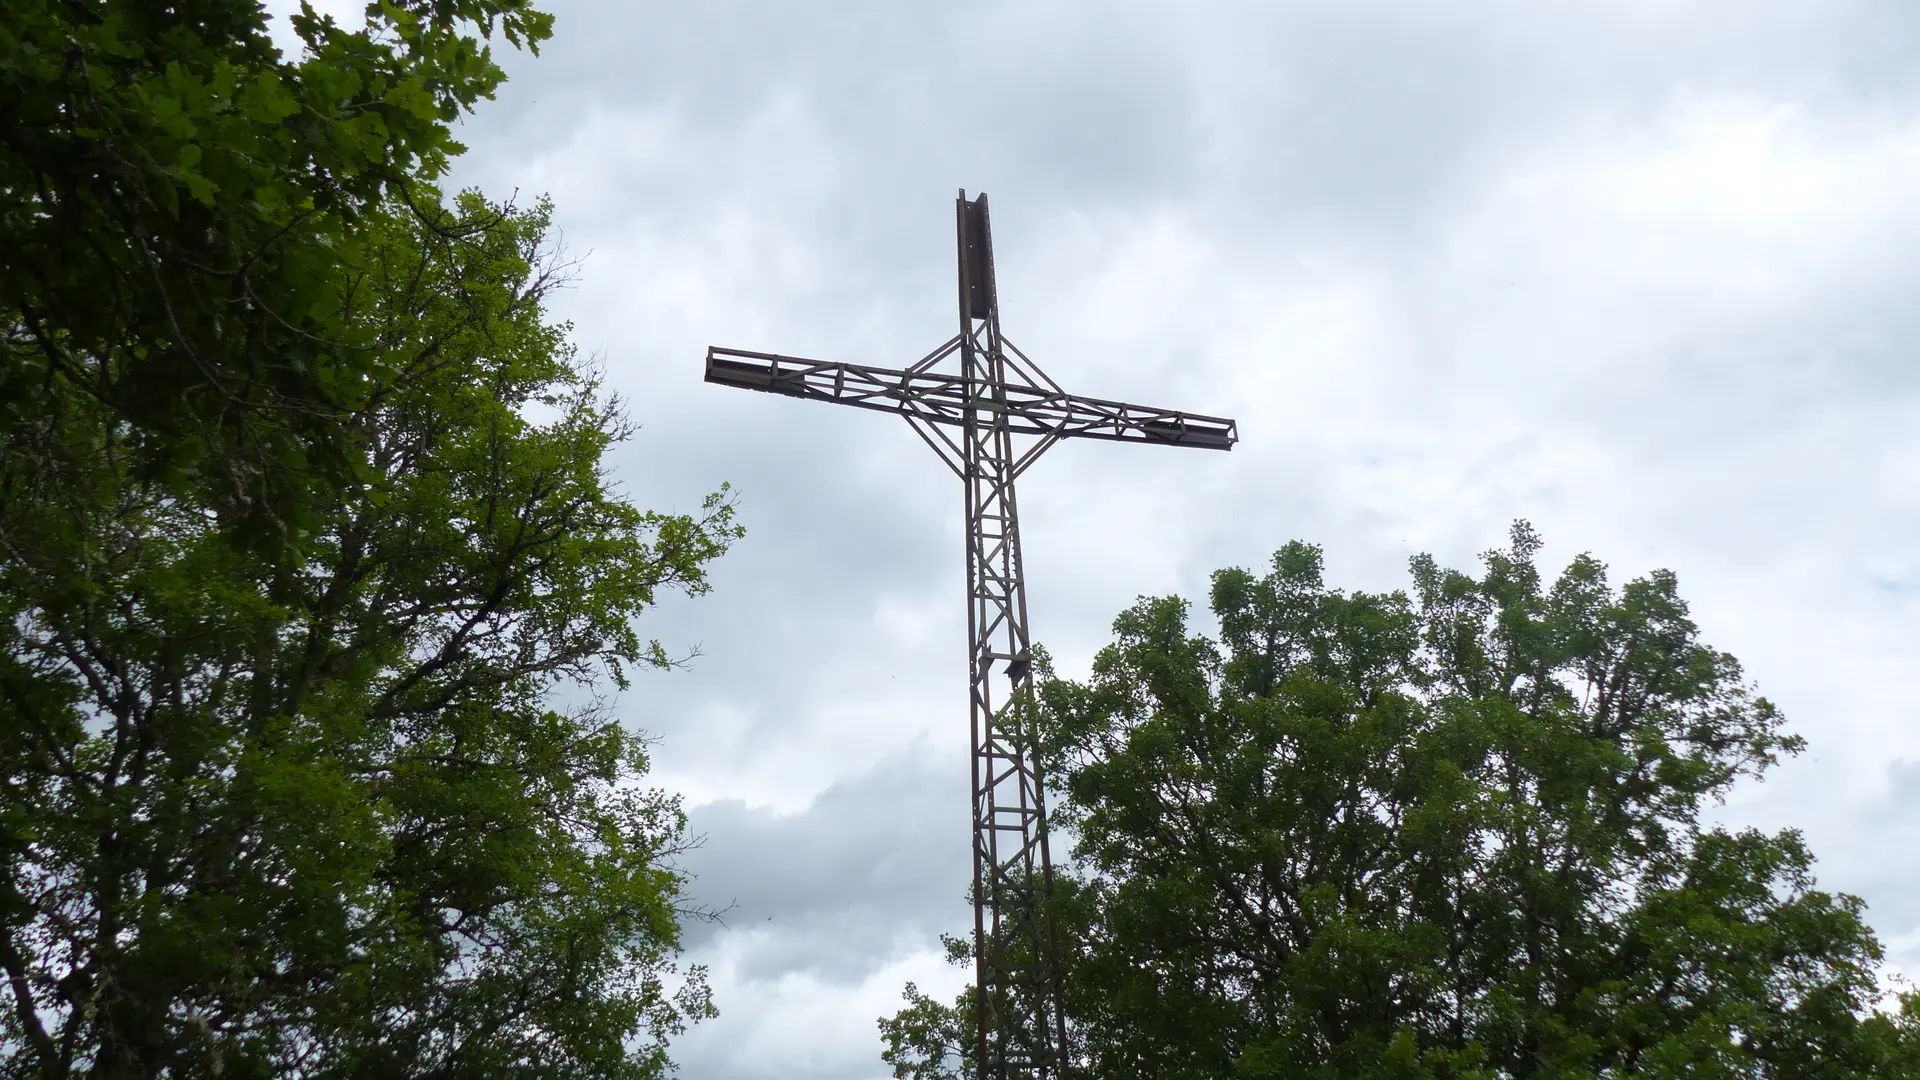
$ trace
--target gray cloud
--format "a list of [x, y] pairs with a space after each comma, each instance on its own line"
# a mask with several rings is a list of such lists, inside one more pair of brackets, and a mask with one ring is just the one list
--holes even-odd
[[[1875, 850], [1869, 859], [1860, 859], [1865, 850], [1847, 861], [1852, 865], [1830, 866], [1822, 885], [1863, 895], [1870, 903], [1869, 917], [1885, 940], [1891, 941], [1895, 953], [1910, 960], [1920, 953], [1920, 889], [1916, 889], [1913, 852], [1920, 851], [1920, 760], [1894, 760], [1885, 770], [1885, 791], [1877, 798], [1860, 808], [1855, 828], [1871, 839]], [[1911, 973], [1920, 963], [1907, 968]]]
[[968, 798], [962, 753], [889, 758], [867, 772], [834, 782], [803, 811], [789, 814], [731, 799], [704, 804], [691, 811], [690, 824], [707, 842], [686, 863], [694, 878], [693, 894], [715, 908], [728, 908], [723, 923], [690, 926], [689, 947], [712, 951], [717, 937], [736, 932], [761, 932], [766, 939], [739, 969], [747, 979], [765, 980], [800, 970], [833, 982], [858, 981], [890, 957], [904, 935], [918, 935], [918, 946], [970, 921], [963, 888], [970, 871], [966, 829]]

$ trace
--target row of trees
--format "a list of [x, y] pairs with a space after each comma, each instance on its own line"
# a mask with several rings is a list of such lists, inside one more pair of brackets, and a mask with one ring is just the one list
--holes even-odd
[[[1879, 979], [1881, 951], [1855, 898], [1820, 891], [1801, 837], [1711, 826], [1701, 815], [1733, 785], [1801, 749], [1772, 705], [1751, 693], [1735, 658], [1704, 645], [1669, 572], [1612, 587], [1602, 564], [1583, 555], [1549, 585], [1534, 566], [1539, 540], [1523, 523], [1477, 578], [1415, 558], [1412, 595], [1347, 593], [1324, 585], [1320, 550], [1297, 542], [1279, 550], [1265, 576], [1227, 569], [1212, 578], [1217, 639], [1195, 634], [1183, 600], [1145, 599], [1121, 616], [1087, 683], [1044, 679], [1030, 719], [1075, 856], [1055, 901], [1068, 937], [1066, 989], [1073, 1057], [1089, 1077], [1493, 1080], [1497, 1078], [1888, 1078], [1920, 1076], [1920, 998], [1889, 999]], [[880, 1023], [895, 1076], [918, 1080], [971, 1074], [972, 990], [946, 1005], [908, 986], [908, 1007]], [[949, 939], [949, 954], [966, 963], [969, 944]]]
[[444, 198], [436, 184], [456, 146], [448, 126], [502, 81], [489, 42], [537, 47], [550, 21], [523, 0], [402, 0], [369, 6], [365, 28], [348, 30], [305, 9], [292, 19], [305, 50], [282, 57], [254, 0], [9, 0], [0, 23], [0, 775], [0, 1076], [656, 1076], [666, 1071], [665, 1038], [712, 1009], [700, 972], [675, 970], [683, 882], [666, 865], [686, 839], [678, 802], [645, 786], [645, 747], [586, 692], [666, 659], [633, 625], [662, 589], [702, 590], [704, 567], [739, 534], [722, 494], [691, 516], [642, 512], [609, 487], [603, 456], [630, 429], [543, 306], [566, 270], [547, 249], [548, 209]]

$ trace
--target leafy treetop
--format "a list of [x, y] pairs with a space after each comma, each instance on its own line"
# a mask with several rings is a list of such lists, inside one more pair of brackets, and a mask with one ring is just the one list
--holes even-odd
[[365, 27], [350, 32], [305, 4], [291, 22], [305, 46], [299, 58], [283, 58], [267, 34], [265, 15], [256, 0], [9, 0], [0, 32], [0, 418], [8, 430], [73, 420], [63, 410], [76, 394], [98, 401], [124, 429], [122, 444], [142, 475], [198, 494], [272, 544], [299, 540], [304, 490], [360, 481], [336, 424], [392, 377], [366, 326], [344, 318], [336, 304], [335, 277], [367, 239], [359, 224], [388, 203], [434, 205], [430, 187], [459, 148], [449, 124], [497, 88], [504, 77], [488, 46], [494, 36], [533, 49], [550, 34], [551, 19], [524, 0], [383, 0], [367, 5]]
[[[666, 1071], [665, 1038], [712, 1009], [699, 972], [675, 969], [682, 882], [670, 864], [687, 839], [677, 801], [644, 786], [645, 743], [613, 718], [593, 687], [667, 660], [633, 625], [663, 589], [705, 590], [705, 566], [739, 535], [723, 495], [692, 515], [643, 512], [610, 488], [605, 454], [631, 427], [542, 310], [562, 268], [543, 252], [548, 210], [489, 206], [473, 195], [424, 224], [414, 210], [367, 211], [354, 258], [332, 281], [338, 323], [360, 330], [387, 376], [339, 419], [358, 485], [309, 498], [302, 554], [231, 542], [221, 504], [147, 474], [113, 405], [58, 379], [57, 421], [16, 433], [0, 479], [0, 964], [9, 1005], [0, 1017], [0, 1076], [653, 1076]], [[583, 687], [572, 710], [554, 704], [567, 685]]]
[[[1296, 542], [1278, 551], [1266, 575], [1226, 569], [1212, 578], [1217, 640], [1193, 633], [1183, 600], [1145, 599], [1121, 615], [1088, 683], [1046, 679], [1031, 712], [1064, 827], [1078, 839], [1056, 903], [1075, 940], [1066, 962], [1074, 1057], [1088, 1076], [1415, 1080], [1893, 1077], [1920, 1075], [1920, 1030], [1913, 1001], [1880, 1013], [1879, 949], [1856, 898], [1820, 891], [1801, 836], [1707, 826], [1701, 812], [1740, 776], [1756, 776], [1801, 746], [1769, 701], [1751, 694], [1737, 660], [1702, 643], [1670, 572], [1612, 587], [1601, 562], [1582, 555], [1549, 585], [1534, 566], [1540, 540], [1523, 522], [1477, 577], [1413, 559], [1413, 593], [1347, 593], [1324, 585], [1320, 549]], [[929, 1078], [963, 1072], [972, 997], [948, 1007], [909, 987], [909, 1008], [881, 1023], [895, 1076]]]

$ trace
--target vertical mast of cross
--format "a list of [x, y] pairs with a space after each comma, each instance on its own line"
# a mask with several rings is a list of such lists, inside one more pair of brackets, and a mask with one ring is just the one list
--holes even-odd
[[[1062, 1075], [1066, 1039], [1057, 935], [1050, 904], [1052, 874], [1042, 780], [1022, 711], [1032, 694], [1032, 662], [1014, 480], [1017, 463], [1007, 399], [1007, 362], [1000, 334], [987, 199], [967, 200], [963, 190], [957, 203], [960, 351], [965, 385], [975, 389], [962, 426], [969, 611], [976, 987], [979, 1007], [975, 1051], [981, 1080], [1035, 1080]], [[995, 671], [1005, 678], [1005, 694], [996, 693]]]

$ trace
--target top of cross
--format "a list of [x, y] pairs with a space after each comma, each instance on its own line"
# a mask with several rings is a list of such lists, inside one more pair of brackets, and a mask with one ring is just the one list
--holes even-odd
[[[709, 382], [902, 414], [955, 471], [963, 474], [961, 447], [944, 429], [983, 423], [1003, 425], [1012, 434], [1035, 436], [1040, 440], [1021, 455], [1014, 472], [1021, 472], [1048, 447], [1062, 438], [1089, 438], [1227, 450], [1239, 439], [1233, 419], [1069, 394], [999, 332], [987, 195], [968, 200], [963, 189], [956, 205], [961, 331], [906, 369], [893, 369], [710, 346], [705, 371]], [[942, 362], [960, 356], [959, 372], [941, 370]]]

